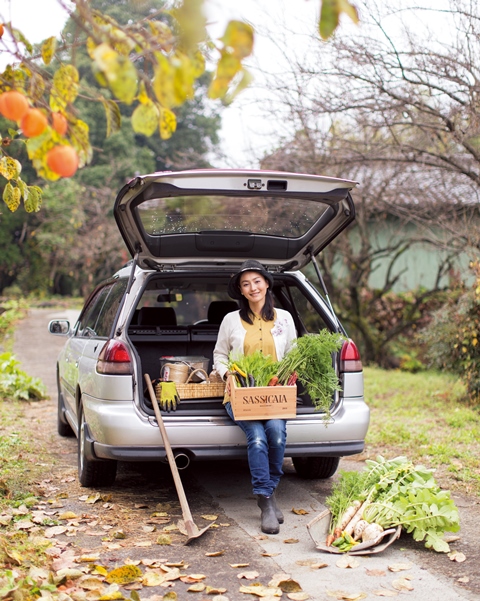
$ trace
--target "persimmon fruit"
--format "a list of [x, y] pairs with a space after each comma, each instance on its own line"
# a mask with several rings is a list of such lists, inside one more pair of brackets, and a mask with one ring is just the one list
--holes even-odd
[[38, 109], [33, 108], [27, 111], [21, 121], [21, 127], [22, 131], [25, 136], [30, 138], [38, 136], [45, 130], [48, 125], [48, 121], [45, 115]]
[[3, 36], [4, 32], [4, 25], [2, 24], [0, 24], [0, 39]]
[[46, 161], [49, 168], [55, 173], [63, 177], [70, 177], [74, 175], [78, 168], [79, 160], [77, 152], [72, 146], [66, 145], [58, 145], [48, 151], [46, 157]]
[[67, 130], [68, 126], [68, 122], [65, 116], [57, 111], [52, 114], [52, 124], [53, 128], [60, 136], [64, 136]]
[[21, 93], [12, 89], [11, 91], [3, 92], [0, 96], [0, 111], [2, 115], [8, 119], [15, 121], [18, 121], [22, 119], [29, 109], [28, 99]]

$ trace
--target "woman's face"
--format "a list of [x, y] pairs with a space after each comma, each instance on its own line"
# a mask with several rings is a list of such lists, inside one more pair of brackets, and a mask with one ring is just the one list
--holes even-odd
[[266, 294], [269, 287], [267, 280], [259, 273], [254, 271], [248, 271], [241, 275], [239, 282], [240, 291], [250, 304], [264, 303]]

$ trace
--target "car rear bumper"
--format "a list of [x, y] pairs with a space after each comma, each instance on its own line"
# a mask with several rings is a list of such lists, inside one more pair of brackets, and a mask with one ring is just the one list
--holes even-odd
[[[105, 401], [83, 395], [82, 400], [91, 440], [89, 446], [94, 457], [101, 459], [114, 459], [124, 461], [151, 461], [164, 459], [166, 454], [160, 432], [154, 417], [142, 415], [131, 401]], [[369, 409], [360, 396], [344, 400], [327, 423], [318, 414], [298, 415], [296, 419], [287, 420], [287, 439], [286, 456], [346, 456], [362, 452], [369, 422]], [[173, 413], [162, 416], [172, 449], [188, 454], [192, 459], [229, 459], [246, 456], [246, 444], [244, 432], [225, 414], [213, 416], [183, 416]]]
[[[91, 441], [93, 445], [93, 454], [94, 458], [134, 462], [139, 461], [163, 461], [167, 459], [165, 450], [163, 446], [151, 447], [115, 447], [102, 444]], [[306, 445], [287, 445], [284, 457], [342, 457], [361, 453], [364, 449], [364, 440], [360, 441], [351, 441], [343, 443], [317, 443]], [[199, 447], [195, 446], [172, 448], [174, 455], [179, 454], [187, 455], [190, 460], [218, 460], [222, 459], [229, 460], [233, 459], [246, 458], [246, 445], [237, 445], [228, 447], [222, 446], [205, 446]]]

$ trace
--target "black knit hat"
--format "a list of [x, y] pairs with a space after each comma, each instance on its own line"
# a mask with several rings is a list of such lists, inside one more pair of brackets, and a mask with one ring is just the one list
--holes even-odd
[[273, 285], [273, 276], [265, 269], [261, 263], [255, 260], [246, 260], [240, 267], [239, 271], [231, 277], [228, 287], [228, 293], [231, 298], [238, 300], [242, 297], [239, 286], [239, 280], [242, 273], [252, 271], [259, 272], [268, 282], [271, 289]]

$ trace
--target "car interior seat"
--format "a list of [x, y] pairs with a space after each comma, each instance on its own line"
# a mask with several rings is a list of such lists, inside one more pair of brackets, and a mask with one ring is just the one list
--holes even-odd
[[212, 301], [209, 306], [207, 315], [208, 323], [214, 325], [220, 325], [225, 315], [231, 312], [238, 310], [238, 304], [234, 301]]
[[177, 321], [175, 311], [173, 307], [142, 307], [139, 312], [138, 317], [138, 325], [161, 326], [177, 326]]

